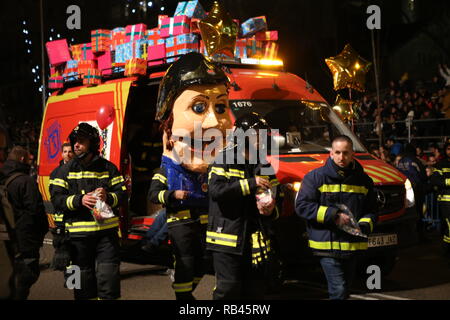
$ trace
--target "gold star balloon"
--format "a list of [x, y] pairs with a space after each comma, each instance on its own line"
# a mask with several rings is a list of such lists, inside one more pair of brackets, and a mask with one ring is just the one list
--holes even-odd
[[224, 54], [231, 57], [234, 57], [235, 46], [238, 33], [238, 27], [229, 14], [219, 5], [218, 1], [214, 1], [213, 7], [207, 17], [199, 22], [199, 27], [208, 55], [212, 56], [216, 54]]
[[354, 89], [362, 92], [365, 91], [365, 77], [371, 65], [371, 63], [362, 58], [348, 43], [339, 55], [325, 59], [326, 64], [330, 69], [333, 75], [334, 83], [334, 90], [338, 90], [348, 88]]
[[343, 121], [348, 121], [353, 120], [355, 116], [353, 106], [355, 101], [343, 99], [340, 95], [338, 95], [335, 104], [332, 109], [336, 112]]

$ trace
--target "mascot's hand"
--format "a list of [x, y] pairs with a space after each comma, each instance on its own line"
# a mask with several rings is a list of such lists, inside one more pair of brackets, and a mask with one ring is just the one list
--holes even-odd
[[189, 192], [187, 191], [180, 190], [176, 190], [174, 193], [174, 195], [175, 199], [182, 200], [184, 200], [188, 198], [189, 194]]

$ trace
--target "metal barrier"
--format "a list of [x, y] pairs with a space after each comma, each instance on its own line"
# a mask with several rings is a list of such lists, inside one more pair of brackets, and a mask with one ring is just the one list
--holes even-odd
[[426, 224], [428, 229], [436, 229], [440, 231], [441, 225], [441, 221], [439, 212], [439, 208], [437, 199], [437, 195], [434, 193], [428, 193], [425, 197], [425, 209], [424, 216], [422, 219]]
[[[414, 120], [408, 119], [401, 121], [388, 122], [384, 121], [382, 124], [383, 135], [384, 139], [393, 136], [400, 141], [406, 141], [410, 142], [414, 140], [442, 142], [446, 140], [450, 135], [450, 119], [444, 118], [437, 119], [428, 119]], [[376, 122], [355, 122], [354, 125], [355, 131], [360, 137], [366, 141], [378, 141], [378, 136], [375, 131], [376, 126]]]

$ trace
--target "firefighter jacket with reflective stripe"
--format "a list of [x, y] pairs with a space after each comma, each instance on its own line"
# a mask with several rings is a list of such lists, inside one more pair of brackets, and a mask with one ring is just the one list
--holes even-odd
[[[206, 245], [209, 250], [242, 255], [247, 246], [251, 246], [254, 264], [265, 258], [270, 250], [270, 242], [267, 232], [273, 219], [278, 217], [279, 208], [276, 206], [271, 216], [262, 216], [257, 209], [256, 198], [257, 187], [256, 182], [256, 176], [262, 176], [268, 179], [272, 185], [276, 195], [279, 183], [274, 174], [273, 169], [270, 165], [240, 164], [237, 160], [237, 148], [229, 148], [219, 153], [213, 164], [208, 167], [209, 195], [210, 201]], [[231, 164], [225, 160], [234, 159]], [[236, 153], [227, 157], [228, 152]], [[271, 171], [266, 173], [262, 168]]]
[[430, 178], [430, 182], [434, 191], [438, 194], [437, 200], [443, 204], [448, 203], [450, 206], [450, 159], [446, 158], [437, 163], [434, 170], [433, 174]]
[[297, 215], [306, 219], [309, 238], [309, 245], [315, 255], [328, 256], [338, 258], [348, 256], [354, 253], [368, 248], [367, 238], [353, 236], [339, 229], [336, 225], [335, 221], [338, 210], [337, 205], [342, 203], [349, 208], [358, 223], [368, 223], [372, 231], [377, 220], [376, 209], [376, 201], [373, 189], [373, 182], [369, 176], [365, 174], [361, 165], [355, 159], [350, 170], [339, 170], [330, 157], [324, 166], [311, 171], [305, 176], [297, 195], [295, 208]]
[[[161, 204], [166, 207], [167, 217], [167, 221], [170, 226], [189, 223], [199, 220], [203, 224], [207, 223], [208, 208], [207, 187], [206, 174], [200, 174], [192, 172], [173, 162], [169, 157], [162, 156], [162, 167], [156, 170], [152, 180], [149, 192], [150, 200], [154, 203]], [[178, 190], [189, 191], [188, 199], [183, 200], [175, 199], [174, 194]]]
[[[56, 211], [53, 207], [53, 213], [52, 211], [53, 219], [56, 228], [64, 228], [64, 223], [63, 219], [64, 217], [64, 213], [59, 211]], [[64, 165], [64, 164], [63, 160], [61, 160], [58, 167], [57, 167], [51, 172], [50, 177], [50, 181], [52, 181], [57, 177], [59, 169]], [[51, 194], [53, 187], [54, 189], [54, 185], [50, 183], [49, 188]]]
[[[116, 232], [119, 225], [118, 208], [126, 199], [126, 189], [123, 178], [114, 164], [96, 155], [88, 166], [83, 166], [77, 159], [73, 159], [59, 169], [54, 178], [50, 181], [51, 189], [51, 200], [55, 209], [64, 213], [65, 228], [70, 234], [70, 236], [78, 236], [83, 237], [100, 233]], [[82, 199], [83, 195], [93, 191], [98, 188], [104, 188], [107, 192], [107, 197], [106, 202], [113, 210], [116, 216], [100, 222], [96, 221], [89, 209], [82, 205]]]

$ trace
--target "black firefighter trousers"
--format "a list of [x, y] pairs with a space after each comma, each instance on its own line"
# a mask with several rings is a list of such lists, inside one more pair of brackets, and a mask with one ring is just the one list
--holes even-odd
[[177, 300], [193, 300], [192, 292], [193, 292], [205, 273], [206, 267], [205, 245], [206, 231], [206, 225], [200, 223], [199, 219], [185, 223], [168, 223], [168, 230], [169, 236], [172, 246], [175, 260], [174, 265], [175, 270], [173, 287]]
[[244, 254], [240, 255], [222, 252], [212, 252], [216, 281], [216, 286], [213, 293], [213, 300], [263, 300], [266, 288], [264, 280], [265, 278], [263, 268], [257, 268], [252, 263], [252, 255], [250, 250], [244, 250]]
[[80, 289], [74, 288], [74, 294], [75, 300], [102, 299], [108, 300], [120, 298], [120, 270], [119, 243], [117, 231], [115, 228], [110, 233], [85, 237], [72, 237], [70, 241], [72, 249], [71, 255], [72, 261], [72, 265], [78, 266], [81, 271]]
[[450, 202], [446, 201], [439, 201], [439, 212], [441, 220], [441, 231], [443, 238], [443, 242], [445, 253], [446, 255], [450, 257]]

